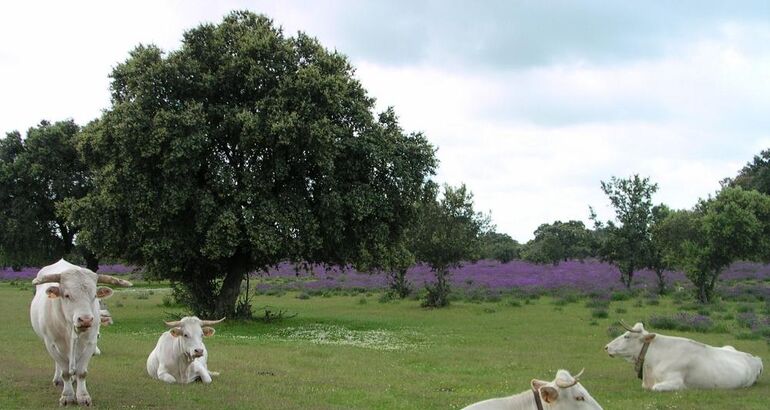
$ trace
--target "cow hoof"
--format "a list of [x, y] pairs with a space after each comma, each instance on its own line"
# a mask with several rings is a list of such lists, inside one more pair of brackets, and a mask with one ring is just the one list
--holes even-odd
[[91, 406], [92, 402], [90, 395], [85, 395], [87, 396], [82, 396], [78, 397], [78, 404], [82, 406]]
[[63, 387], [64, 383], [63, 384], [63, 379], [59, 378], [57, 378], [53, 380], [54, 387], [55, 386], [60, 387]]
[[76, 398], [73, 396], [64, 396], [64, 395], [60, 397], [59, 402], [60, 406], [66, 406], [72, 404], [76, 404], [77, 402]]

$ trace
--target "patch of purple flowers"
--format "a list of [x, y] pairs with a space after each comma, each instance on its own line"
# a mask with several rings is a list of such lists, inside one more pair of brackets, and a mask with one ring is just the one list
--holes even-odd
[[672, 315], [654, 315], [649, 318], [649, 325], [653, 328], [686, 331], [691, 331], [706, 332], [712, 329], [714, 325], [713, 321], [707, 316], [691, 313], [683, 312], [679, 312]]
[[[40, 267], [23, 267], [20, 271], [15, 271], [9, 267], [0, 269], [0, 280], [14, 280], [27, 279], [31, 280], [36, 277]], [[99, 266], [99, 273], [112, 274], [129, 274], [134, 271], [134, 267], [121, 264], [106, 264]]]

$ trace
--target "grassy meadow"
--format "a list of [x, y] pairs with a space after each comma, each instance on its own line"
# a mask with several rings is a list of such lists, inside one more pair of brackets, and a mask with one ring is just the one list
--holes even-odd
[[[770, 380], [766, 371], [755, 386], [737, 391], [687, 391], [672, 393], [644, 392], [629, 363], [608, 357], [602, 348], [611, 338], [607, 329], [620, 318], [630, 322], [682, 310], [671, 296], [663, 297], [653, 303], [640, 297], [611, 302], [606, 314], [596, 314], [590, 298], [556, 299], [549, 297], [472, 302], [457, 300], [447, 309], [426, 310], [415, 300], [385, 301], [378, 292], [299, 297], [299, 292], [256, 296], [253, 303], [258, 316], [264, 306], [298, 315], [272, 323], [227, 321], [216, 327], [217, 333], [204, 341], [209, 351], [209, 369], [222, 373], [210, 384], [168, 385], [147, 376], [144, 362], [165, 328], [162, 322], [183, 310], [168, 304], [170, 289], [141, 287], [134, 288], [117, 290], [108, 303], [116, 324], [103, 329], [99, 345], [103, 353], [91, 360], [87, 385], [97, 408], [359, 409], [456, 409], [479, 400], [516, 393], [528, 389], [530, 378], [551, 380], [559, 367], [575, 372], [586, 367], [582, 382], [604, 409], [767, 409], [770, 396]], [[0, 282], [0, 320], [5, 326], [0, 335], [0, 408], [57, 408], [60, 389], [52, 386], [53, 363], [29, 324], [28, 311], [33, 289], [27, 284]], [[749, 309], [764, 309], [764, 302], [723, 302], [711, 317], [721, 328], [720, 332], [698, 333], [665, 330], [660, 333], [690, 337], [714, 345], [729, 344], [762, 357], [766, 366], [770, 363], [770, 349], [763, 339], [742, 337], [732, 318]]]

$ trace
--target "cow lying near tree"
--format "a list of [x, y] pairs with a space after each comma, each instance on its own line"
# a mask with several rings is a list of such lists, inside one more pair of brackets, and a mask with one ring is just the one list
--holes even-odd
[[[101, 322], [99, 300], [111, 296], [113, 291], [106, 287], [97, 287], [97, 283], [121, 286], [133, 286], [130, 282], [107, 275], [97, 274], [87, 269], [76, 266], [62, 259], [54, 264], [42, 268], [32, 283], [36, 285], [36, 291], [30, 307], [30, 317], [32, 326], [37, 335], [43, 340], [47, 350], [56, 363], [53, 384], [64, 387], [59, 402], [61, 406], [76, 403], [83, 405], [91, 405], [91, 398], [86, 387], [86, 380], [88, 364], [96, 349], [97, 338]], [[73, 391], [73, 375], [77, 380], [77, 391]]]
[[715, 389], [731, 389], [751, 386], [756, 382], [763, 369], [761, 358], [737, 350], [731, 346], [713, 347], [687, 338], [667, 336], [647, 332], [641, 323], [637, 323], [632, 327], [620, 322], [627, 331], [604, 347], [611, 358], [617, 356], [634, 363], [637, 376], [641, 379], [643, 388], [655, 391], [669, 391], [690, 388]]
[[550, 382], [535, 379], [531, 380], [531, 390], [507, 397], [486, 400], [467, 406], [463, 410], [542, 410], [546, 409], [563, 410], [602, 410], [602, 408], [579, 382], [579, 378], [583, 371], [573, 377], [567, 370], [559, 370], [554, 380]]
[[201, 320], [196, 317], [187, 316], [178, 321], [164, 323], [172, 328], [161, 335], [154, 349], [150, 354], [146, 364], [148, 373], [151, 377], [170, 383], [189, 383], [199, 380], [207, 384], [219, 373], [208, 371], [207, 362], [208, 353], [202, 341], [203, 336], [212, 336], [216, 331], [210, 326], [222, 322], [225, 318], [218, 320]]

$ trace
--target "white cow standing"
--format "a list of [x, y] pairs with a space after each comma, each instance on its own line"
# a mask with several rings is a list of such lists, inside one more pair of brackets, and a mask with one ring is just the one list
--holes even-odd
[[216, 331], [210, 326], [222, 322], [225, 318], [218, 320], [202, 320], [196, 317], [187, 316], [178, 321], [165, 322], [171, 329], [161, 335], [154, 349], [150, 354], [146, 364], [148, 373], [151, 377], [170, 383], [190, 383], [200, 379], [203, 383], [211, 383], [212, 377], [220, 373], [208, 371], [207, 364], [208, 353], [201, 338], [213, 335]]
[[[86, 380], [88, 364], [95, 351], [101, 318], [98, 300], [112, 295], [113, 291], [106, 287], [97, 287], [97, 283], [101, 283], [122, 286], [133, 286], [130, 282], [106, 275], [99, 275], [85, 268], [78, 267], [62, 259], [54, 264], [42, 268], [32, 283], [37, 286], [30, 308], [30, 318], [33, 329], [44, 342], [45, 346], [55, 363], [54, 384], [63, 388], [59, 403], [63, 405], [78, 403], [82, 405], [91, 405], [91, 398], [86, 387]], [[73, 375], [77, 381], [77, 392], [73, 390]]]
[[549, 382], [536, 379], [531, 380], [531, 390], [507, 397], [490, 399], [475, 403], [464, 408], [463, 410], [543, 410], [547, 409], [558, 410], [602, 410], [602, 408], [579, 382], [579, 377], [583, 372], [573, 377], [567, 370], [558, 370], [555, 380]]
[[[686, 338], [667, 336], [647, 332], [640, 322], [631, 327], [621, 322], [627, 331], [604, 347], [611, 357], [617, 356], [634, 363], [641, 378], [643, 388], [655, 391], [670, 391], [688, 388], [717, 389], [731, 389], [751, 386], [756, 382], [763, 369], [761, 358], [737, 350], [731, 346], [715, 347]], [[646, 343], [646, 353], [642, 352]]]

